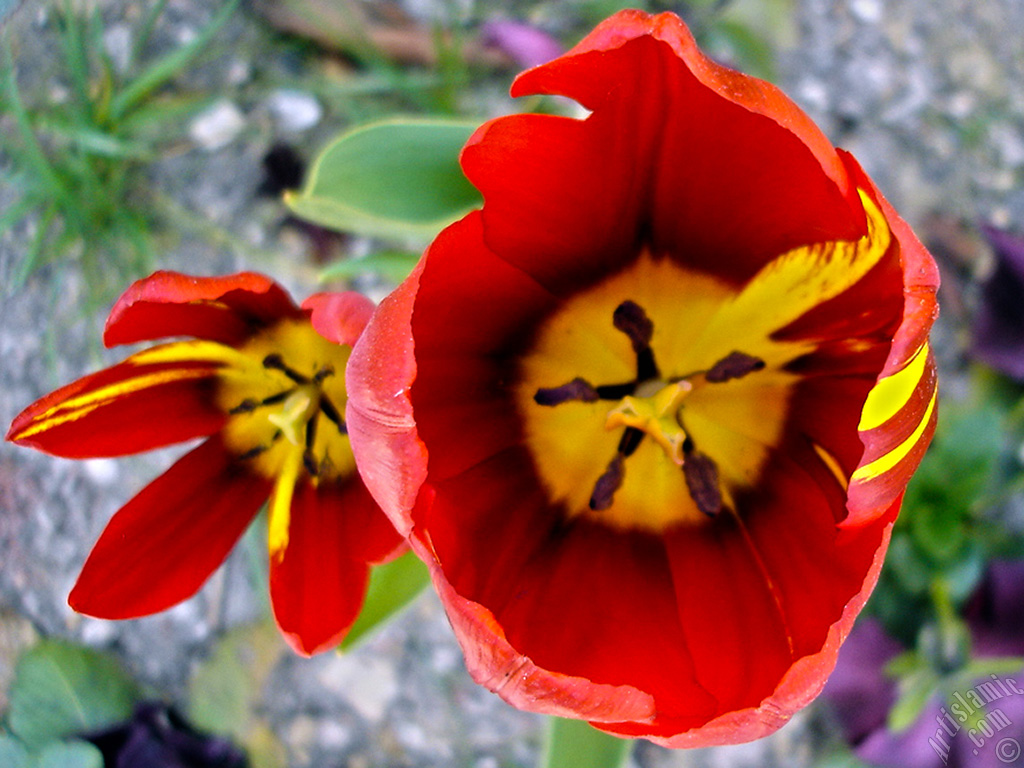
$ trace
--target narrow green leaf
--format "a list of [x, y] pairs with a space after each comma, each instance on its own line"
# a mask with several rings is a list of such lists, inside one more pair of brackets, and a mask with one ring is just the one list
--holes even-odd
[[197, 56], [206, 50], [212, 39], [228, 20], [238, 7], [240, 0], [229, 0], [206, 26], [187, 44], [172, 51], [149, 66], [112, 99], [110, 111], [111, 120], [115, 123], [119, 122], [131, 109], [153, 91], [175, 76]]
[[60, 36], [66, 68], [69, 73], [78, 108], [83, 111], [87, 109], [89, 102], [89, 61], [82, 21], [69, 0], [62, 3], [61, 14], [63, 28]]
[[405, 119], [371, 124], [345, 133], [329, 145], [316, 160], [303, 191], [286, 195], [285, 201], [296, 215], [330, 228], [383, 237], [415, 236], [428, 240], [445, 226], [481, 204], [481, 196], [464, 176], [458, 161], [460, 150], [476, 127], [475, 123], [434, 119]]
[[10, 695], [9, 723], [12, 731], [30, 748], [38, 748], [53, 740], [100, 729], [129, 718], [138, 695], [135, 685], [111, 657], [93, 650], [54, 640], [44, 640], [19, 658]]
[[4, 89], [7, 105], [14, 119], [24, 146], [21, 155], [50, 194], [56, 197], [66, 197], [67, 191], [48, 160], [34, 132], [17, 84], [16, 74], [10, 49], [5, 40], [3, 44], [3, 66], [5, 73]]
[[68, 743], [48, 745], [36, 758], [32, 768], [103, 768], [104, 762], [102, 753], [93, 744], [82, 741], [77, 741]]
[[20, 290], [38, 264], [44, 246], [57, 213], [55, 205], [51, 204], [43, 213], [38, 224], [38, 227], [27, 250], [18, 265], [12, 281], [12, 290]]
[[371, 254], [363, 258], [348, 258], [334, 263], [321, 272], [318, 278], [321, 283], [339, 279], [350, 279], [366, 273], [372, 273], [377, 274], [392, 282], [401, 282], [412, 270], [420, 258], [419, 254], [404, 252], [385, 251]]
[[340, 645], [342, 650], [349, 650], [372, 633], [377, 628], [411, 602], [429, 584], [429, 573], [426, 567], [413, 552], [409, 552], [394, 560], [372, 569], [368, 591], [360, 614]]
[[152, 153], [144, 146], [137, 142], [125, 140], [90, 126], [69, 124], [58, 122], [47, 122], [40, 125], [44, 130], [76, 146], [90, 155], [114, 159], [152, 160]]
[[39, 202], [26, 195], [20, 198], [7, 207], [4, 211], [0, 212], [0, 236], [9, 228], [26, 216]]
[[28, 753], [24, 746], [18, 740], [11, 736], [6, 734], [0, 734], [0, 766], [4, 766], [4, 768], [28, 768], [30, 763]]
[[549, 720], [547, 736], [540, 764], [542, 768], [619, 768], [624, 765], [631, 751], [633, 744], [632, 740], [619, 738], [595, 729], [586, 722], [553, 717]]

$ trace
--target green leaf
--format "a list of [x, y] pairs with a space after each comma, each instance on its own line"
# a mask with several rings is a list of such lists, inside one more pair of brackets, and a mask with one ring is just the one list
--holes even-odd
[[0, 734], [0, 766], [4, 766], [4, 768], [28, 768], [30, 764], [28, 752], [25, 748], [18, 740], [11, 736], [4, 734]]
[[426, 567], [414, 553], [409, 552], [394, 560], [373, 568], [371, 572], [370, 581], [363, 607], [357, 619], [341, 643], [340, 648], [348, 651], [413, 600], [429, 583], [429, 573]]
[[370, 124], [345, 133], [328, 145], [315, 162], [303, 190], [285, 195], [285, 201], [295, 214], [325, 227], [375, 236], [396, 237], [411, 236], [430, 239], [445, 226], [481, 204], [481, 196], [465, 177], [458, 162], [460, 150], [476, 127], [476, 123], [412, 118]]
[[899, 680], [899, 695], [897, 700], [889, 711], [887, 725], [891, 731], [898, 733], [910, 727], [917, 719], [936, 690], [939, 682], [939, 676], [930, 668], [923, 667]]
[[138, 695], [136, 687], [115, 660], [105, 654], [60, 641], [44, 640], [24, 654], [18, 661], [10, 695], [9, 723], [12, 731], [30, 748], [37, 748], [53, 740], [100, 729], [130, 718]]
[[595, 729], [586, 722], [552, 717], [549, 721], [547, 736], [540, 764], [542, 768], [619, 768], [625, 764], [633, 745], [632, 740], [619, 738]]
[[244, 741], [254, 721], [262, 687], [284, 650], [276, 629], [270, 621], [232, 629], [218, 643], [212, 655], [192, 675], [189, 686], [188, 718], [198, 728], [220, 735]]
[[102, 753], [93, 745], [87, 742], [78, 741], [62, 744], [53, 744], [46, 747], [36, 758], [31, 768], [103, 768], [104, 762]]
[[350, 279], [366, 273], [372, 273], [377, 274], [392, 282], [398, 283], [405, 279], [415, 266], [420, 257], [417, 253], [388, 251], [375, 253], [362, 258], [348, 258], [334, 263], [321, 272], [318, 279], [322, 282], [340, 279]]

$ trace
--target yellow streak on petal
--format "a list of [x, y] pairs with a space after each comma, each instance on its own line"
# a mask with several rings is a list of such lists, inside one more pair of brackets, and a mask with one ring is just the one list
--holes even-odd
[[241, 369], [262, 368], [262, 361], [237, 349], [215, 342], [203, 340], [193, 340], [160, 345], [137, 353], [126, 360], [135, 364], [159, 364], [189, 362], [198, 362], [217, 363]]
[[928, 425], [937, 400], [937, 389], [933, 394], [920, 422], [914, 432], [905, 440], [889, 452], [869, 463], [858, 468], [851, 477], [851, 482], [862, 482], [874, 479], [897, 466], [909, 453], [921, 438]]
[[788, 344], [764, 344], [774, 333], [803, 316], [816, 307], [848, 290], [864, 277], [883, 258], [891, 243], [891, 234], [883, 214], [862, 190], [860, 194], [867, 218], [867, 234], [857, 241], [829, 241], [795, 249], [779, 256], [764, 266], [734, 298], [725, 302], [692, 351], [697, 357], [720, 359], [724, 350], [738, 350], [763, 358], [769, 367], [792, 360], [793, 350]]
[[811, 445], [816, 453], [840, 485], [845, 491], [848, 487], [848, 481], [838, 461], [835, 456], [822, 446], [812, 440]]
[[295, 487], [302, 464], [303, 448], [297, 446], [288, 451], [280, 468], [269, 504], [268, 547], [271, 560], [281, 560], [288, 545], [291, 507]]
[[53, 406], [36, 417], [27, 428], [12, 436], [12, 440], [21, 440], [84, 417], [93, 411], [118, 399], [151, 388], [173, 382], [209, 377], [212, 373], [207, 369], [189, 369], [183, 368], [155, 372], [138, 376], [105, 386], [68, 399]]
[[928, 356], [928, 343], [926, 342], [915, 354], [906, 366], [899, 371], [878, 381], [869, 393], [863, 409], [858, 429], [864, 431], [876, 428], [895, 416], [909, 401], [924, 374]]

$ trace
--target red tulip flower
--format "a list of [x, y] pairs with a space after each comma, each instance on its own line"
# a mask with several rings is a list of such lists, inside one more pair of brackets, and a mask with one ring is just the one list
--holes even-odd
[[772, 732], [816, 696], [875, 581], [904, 489], [935, 428], [936, 381], [927, 335], [936, 313], [937, 270], [930, 256], [849, 155], [839, 150], [775, 87], [716, 65], [701, 54], [678, 17], [626, 11], [611, 17], [565, 56], [520, 75], [511, 92], [567, 95], [591, 111], [585, 119], [530, 114], [498, 118], [481, 127], [462, 151], [462, 168], [484, 195], [484, 207], [441, 232], [411, 276], [379, 308], [356, 347], [348, 370], [350, 436], [369, 490], [428, 565], [475, 679], [521, 709], [588, 720], [607, 732], [679, 747], [746, 741]]
[[222, 278], [198, 278], [170, 272], [159, 272], [134, 284], [116, 303], [107, 322], [103, 341], [110, 346], [175, 336], [192, 337], [139, 351], [120, 363], [68, 385], [32, 404], [14, 420], [6, 439], [63, 457], [82, 458], [131, 454], [195, 438], [206, 438], [117, 512], [92, 551], [68, 600], [81, 613], [108, 619], [132, 618], [161, 611], [193, 595], [224, 559], [269, 496], [270, 591], [275, 618], [286, 639], [299, 653], [312, 654], [335, 646], [360, 612], [370, 565], [394, 556], [403, 540], [370, 497], [355, 470], [344, 418], [346, 395], [343, 372], [352, 347], [373, 310], [372, 302], [356, 293], [316, 294], [297, 307], [278, 285], [260, 274], [244, 273]]

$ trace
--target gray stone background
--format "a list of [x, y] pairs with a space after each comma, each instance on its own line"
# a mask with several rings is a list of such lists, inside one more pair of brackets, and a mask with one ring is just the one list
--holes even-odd
[[[988, 255], [975, 234], [981, 220], [1024, 229], [1024, 3], [1020, 0], [791, 0], [778, 44], [776, 79], [823, 127], [836, 144], [852, 150], [881, 188], [932, 247], [946, 272], [944, 318], [936, 333], [945, 366], [955, 368], [963, 347], [963, 308], [970, 300], [970, 282], [987, 268]], [[37, 636], [67, 637], [114, 652], [141, 681], [172, 702], [185, 700], [190, 676], [226, 630], [259, 620], [265, 609], [264, 587], [253, 574], [252, 557], [260, 555], [259, 535], [238, 549], [196, 598], [158, 616], [116, 624], [76, 616], [64, 602], [85, 556], [112, 513], [181, 451], [171, 450], [134, 458], [80, 462], [60, 460], [5, 444], [0, 445], [0, 711], [17, 652]], [[260, 690], [255, 712], [284, 746], [290, 766], [373, 768], [380, 766], [505, 768], [533, 766], [542, 741], [542, 719], [516, 711], [470, 682], [436, 599], [426, 594], [403, 617], [351, 654], [302, 659], [281, 653]], [[302, 298], [317, 285], [309, 239], [280, 223], [285, 213], [278, 201], [257, 197], [263, 154], [274, 141], [289, 140], [309, 156], [344, 125], [329, 99], [301, 84], [310, 59], [283, 45], [251, 8], [243, 6], [218, 37], [217, 54], [188, 72], [185, 84], [216, 96], [210, 110], [180, 127], [180, 136], [150, 169], [150, 185], [181, 217], [162, 227], [159, 266], [204, 274], [255, 268], [273, 274]], [[125, 354], [98, 348], [104, 313], [83, 311], [84, 289], [74, 270], [43, 269], [16, 293], [8, 289], [15, 266], [39, 223], [29, 218], [0, 238], [0, 423], [5, 427], [24, 406], [47, 391]], [[640, 745], [632, 758], [639, 768], [814, 766], [830, 732], [826, 715], [812, 708], [775, 736], [751, 745], [685, 752]], [[61, 96], [53, 76], [54, 34], [49, 3], [38, 0], [12, 10], [4, 26], [16, 56], [19, 82], [30, 96]], [[170, 0], [156, 38], [165, 45], [189, 38], [211, 15], [202, 0]], [[108, 43], [115, 52], [138, 17], [129, 3], [106, 0], [101, 5], [112, 30]], [[501, 96], [510, 72], [469, 111], [477, 114], [514, 108]], [[10, 203], [14, 190], [0, 175], [0, 211]], [[426, 17], [438, 9], [426, 0], [408, 5]], [[549, 2], [545, 19], [573, 12]], [[372, 247], [358, 239], [343, 246], [351, 252]], [[386, 287], [363, 283], [377, 299]], [[10, 160], [0, 155], [0, 174], [10, 171]]]

